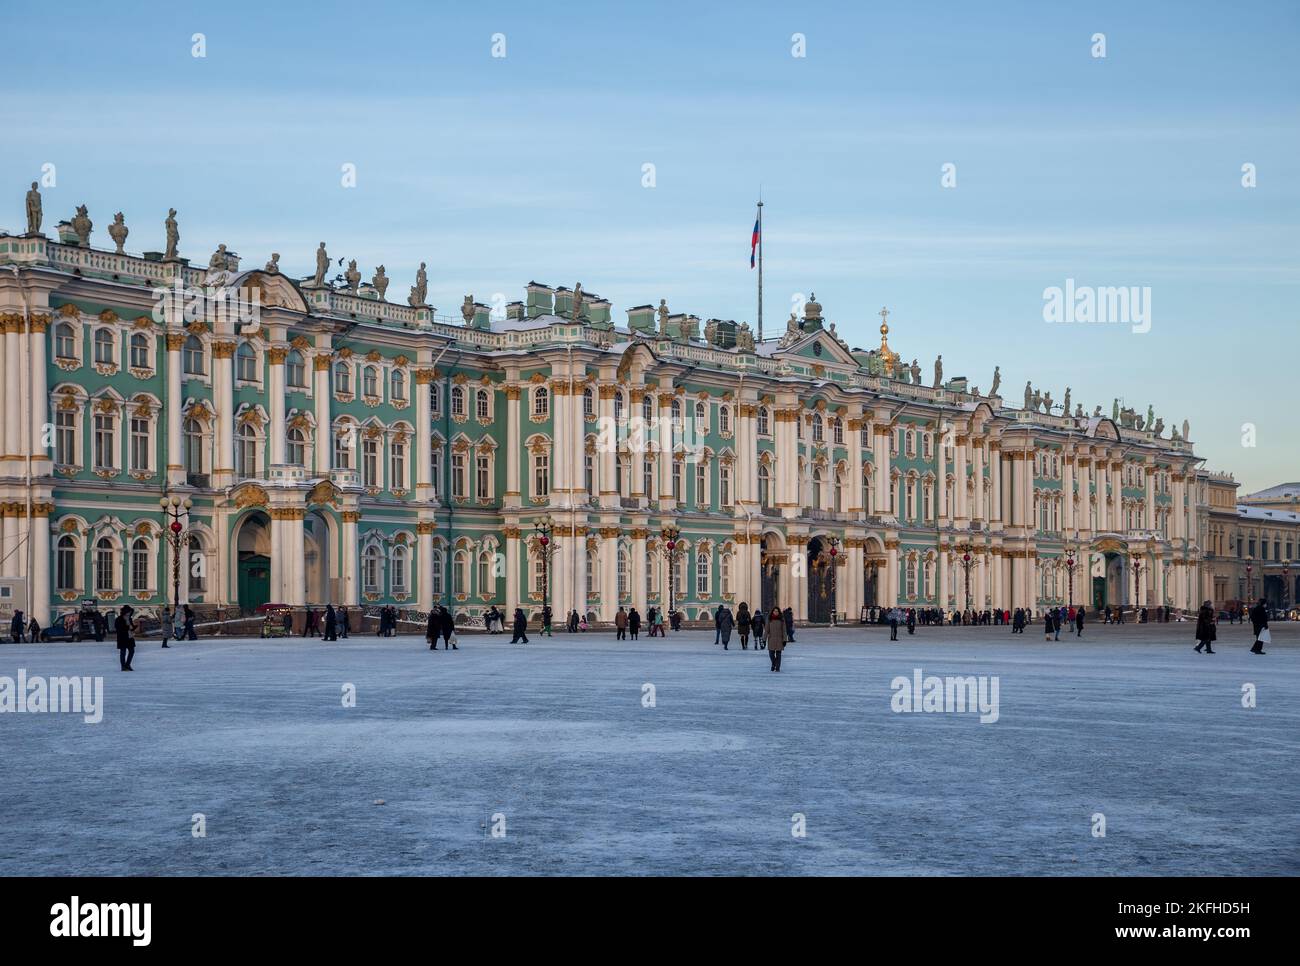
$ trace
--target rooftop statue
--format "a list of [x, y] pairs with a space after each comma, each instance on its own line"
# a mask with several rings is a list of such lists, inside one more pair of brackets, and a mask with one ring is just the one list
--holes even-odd
[[177, 212], [175, 208], [170, 208], [169, 213], [165, 221], [166, 242], [164, 259], [169, 260], [174, 260], [178, 258], [178, 250], [179, 234], [176, 216]]
[[1182, 425], [1182, 435], [1184, 440], [1190, 440], [1189, 422], [1185, 419]]
[[1026, 410], [1033, 408], [1033, 392], [1031, 382], [1027, 381], [1025, 386], [1023, 408]]
[[1153, 407], [1149, 404], [1145, 423], [1148, 427], [1154, 424], [1155, 419]]
[[221, 243], [210, 257], [208, 268], [205, 278], [205, 285], [212, 286], [221, 286], [225, 284], [229, 275], [229, 266], [226, 245]]
[[748, 323], [742, 323], [737, 330], [736, 339], [736, 347], [744, 351], [754, 351], [755, 347], [753, 333]]
[[584, 299], [581, 284], [580, 282], [575, 285], [572, 298], [571, 319], [575, 321], [580, 321]]
[[1075, 418], [1084, 418], [1084, 410], [1082, 404], [1078, 403], [1076, 406]]
[[933, 388], [940, 388], [942, 385], [943, 372], [942, 355], [938, 354], [934, 366], [934, 381]]
[[93, 223], [88, 215], [87, 205], [79, 205], [76, 210], [76, 214], [71, 222], [71, 226], [82, 247], [89, 247], [89, 240], [93, 227]]
[[408, 298], [408, 304], [414, 307], [422, 307], [426, 305], [427, 291], [427, 281], [426, 262], [421, 262], [416, 274], [416, 283], [411, 289]]
[[116, 250], [116, 254], [125, 254], [124, 249], [125, 244], [129, 231], [124, 222], [124, 215], [121, 211], [114, 215], [114, 222], [108, 227], [108, 232], [115, 244]]
[[40, 234], [43, 217], [43, 208], [41, 196], [38, 187], [38, 182], [33, 181], [26, 197], [27, 234]]
[[1063, 402], [1063, 415], [1070, 416], [1071, 387], [1067, 387]]
[[786, 325], [786, 330], [784, 334], [780, 339], [778, 343], [781, 348], [786, 348], [798, 341], [802, 334], [802, 330], [798, 319], [796, 313], [792, 311]]
[[330, 259], [326, 249], [326, 244], [322, 241], [319, 245], [316, 254], [316, 270], [311, 283], [313, 287], [323, 287], [325, 284], [325, 277], [330, 265]]
[[914, 358], [910, 368], [911, 376], [911, 382], [916, 385], [921, 385], [921, 368], [916, 358]]
[[871, 376], [878, 376], [881, 374], [882, 362], [880, 357], [874, 348], [868, 352], [867, 367], [868, 371]]
[[361, 279], [361, 274], [358, 269], [356, 260], [354, 259], [349, 261], [347, 271], [345, 272], [346, 286], [347, 291], [355, 294], [359, 286]]
[[657, 312], [659, 327], [658, 331], [660, 335], [667, 335], [667, 321], [670, 313], [665, 299], [661, 299]]
[[992, 382], [992, 387], [989, 393], [990, 397], [998, 397], [1001, 380], [1000, 367], [995, 365], [995, 370]]
[[1051, 414], [1053, 406], [1050, 393], [1043, 393], [1042, 402], [1044, 412], [1049, 415]]
[[473, 323], [475, 311], [474, 306], [474, 302], [472, 294], [467, 294], [464, 298], [461, 309], [463, 319], [466, 325], [470, 325]]
[[278, 262], [280, 257], [279, 253], [273, 252], [270, 259], [266, 264], [264, 268], [264, 271], [269, 274], [279, 274], [279, 269]]
[[1164, 426], [1163, 418], [1157, 418], [1154, 424], [1153, 430], [1156, 436], [1159, 437], [1163, 434]]
[[709, 320], [705, 326], [705, 340], [709, 345], [717, 345], [718, 328], [715, 320]]
[[1120, 420], [1120, 409], [1118, 400], [1116, 397], [1113, 402], [1112, 413], [1112, 421], [1117, 422]]
[[372, 278], [372, 285], [378, 294], [379, 299], [382, 301], [386, 300], [386, 291], [390, 281], [385, 272], [385, 266], [381, 264], [377, 268]]
[[1100, 404], [1095, 406], [1093, 414], [1093, 418], [1100, 418], [1102, 415], [1102, 408]]

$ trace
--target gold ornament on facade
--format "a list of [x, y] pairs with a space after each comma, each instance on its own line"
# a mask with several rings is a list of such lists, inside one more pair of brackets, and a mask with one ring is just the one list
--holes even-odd
[[59, 306], [56, 311], [63, 317], [68, 318], [79, 316], [81, 312], [80, 308], [74, 304], [69, 302]]
[[267, 351], [267, 357], [270, 365], [283, 365], [287, 358], [288, 352], [288, 348], [283, 346], [272, 346]]
[[255, 506], [267, 507], [269, 500], [266, 490], [255, 484], [242, 484], [231, 494], [233, 505], [238, 509], [242, 509]]
[[111, 309], [106, 309], [99, 313], [98, 318], [101, 322], [108, 324], [114, 324], [119, 321], [119, 316]]

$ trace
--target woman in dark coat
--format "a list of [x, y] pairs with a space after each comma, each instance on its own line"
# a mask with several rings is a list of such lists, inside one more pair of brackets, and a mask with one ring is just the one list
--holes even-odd
[[114, 622], [117, 646], [122, 671], [133, 671], [131, 664], [135, 649], [135, 640], [132, 634], [131, 617], [132, 609], [124, 604]]
[[638, 610], [634, 606], [629, 610], [627, 626], [630, 639], [637, 640], [641, 624], [641, 616]]
[[1268, 628], [1268, 612], [1265, 599], [1261, 597], [1257, 604], [1247, 612], [1252, 626], [1252, 631], [1255, 638], [1251, 652], [1257, 654], [1265, 654], [1260, 637], [1261, 633]]
[[1206, 647], [1206, 653], [1213, 654], [1212, 642], [1217, 639], [1217, 631], [1214, 611], [1211, 603], [1207, 599], [1199, 609], [1195, 634], [1197, 643], [1194, 649], [1198, 653], [1202, 651], [1202, 647]]
[[527, 620], [526, 616], [521, 608], [516, 608], [513, 617], [513, 634], [511, 643], [528, 643], [528, 639], [526, 634]]
[[429, 613], [426, 626], [426, 640], [429, 640], [431, 650], [437, 650], [437, 642], [441, 633], [441, 623], [439, 619], [438, 609], [435, 606]]
[[766, 647], [764, 639], [765, 619], [761, 609], [755, 611], [751, 620], [751, 624], [756, 650], [762, 650]]
[[751, 618], [747, 602], [742, 602], [738, 608], [736, 616], [736, 625], [742, 648], [747, 650], [748, 639], [751, 627]]

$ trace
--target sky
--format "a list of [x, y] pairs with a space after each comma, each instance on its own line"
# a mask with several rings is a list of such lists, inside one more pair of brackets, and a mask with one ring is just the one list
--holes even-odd
[[[203, 265], [220, 242], [257, 268], [276, 250], [285, 273], [310, 275], [321, 239], [333, 257], [356, 258], [365, 278], [382, 262], [400, 299], [426, 260], [431, 304], [453, 317], [467, 292], [481, 302], [522, 299], [527, 281], [574, 286], [613, 300], [616, 320], [631, 306], [666, 300], [672, 311], [755, 323], [758, 290], [748, 251], [758, 195], [764, 199], [764, 330], [772, 335], [811, 292], [850, 345], [878, 345], [879, 308], [890, 308], [891, 346], [929, 373], [941, 352], [946, 377], [964, 375], [986, 392], [999, 364], [1004, 398], [1019, 406], [1025, 382], [1110, 413], [1114, 398], [1180, 427], [1185, 418], [1207, 468], [1235, 472], [1244, 493], [1300, 477], [1295, 380], [1300, 310], [1300, 2], [1152, 3], [486, 3], [248, 4], [60, 3], [58, 19], [32, 5], [0, 0], [9, 38], [0, 106], [0, 228], [21, 232], [26, 186], [54, 164], [55, 186], [43, 189], [47, 230], [86, 203], [101, 247], [114, 211], [126, 214], [128, 251], [161, 250], [167, 207], [179, 209], [182, 254]], [[1045, 322], [1044, 291], [1074, 286], [1150, 289], [1150, 326]], [[342, 186], [344, 165], [355, 165], [355, 187]], [[1255, 187], [1243, 187], [1243, 165], [1253, 165]]]

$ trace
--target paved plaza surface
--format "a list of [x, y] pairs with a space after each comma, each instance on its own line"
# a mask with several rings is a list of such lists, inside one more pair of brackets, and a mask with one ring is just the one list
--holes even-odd
[[[563, 635], [511, 647], [504, 636], [464, 636], [460, 651], [431, 653], [416, 637], [340, 641], [199, 641], [165, 650], [143, 641], [132, 674], [120, 673], [113, 644], [0, 645], [0, 675], [104, 675], [103, 721], [91, 725], [75, 714], [0, 714], [0, 874], [1098, 874], [1300, 874], [1300, 625], [1277, 625], [1267, 656], [1249, 655], [1249, 629], [1224, 625], [1214, 657], [1191, 652], [1192, 624], [1088, 626], [1083, 642], [1044, 643], [1040, 628], [1013, 637], [1005, 627], [924, 629], [891, 645], [887, 627], [800, 630], [779, 675], [769, 672], [766, 653], [714, 647], [712, 632], [686, 631], [662, 641], [614, 642], [612, 632]], [[924, 674], [998, 677], [998, 721], [982, 724], [978, 713], [894, 713], [891, 680]], [[206, 819], [206, 837], [191, 835], [196, 812]], [[356, 707], [343, 707], [344, 685], [355, 685]], [[1254, 685], [1257, 707], [1242, 707], [1246, 684]], [[1097, 812], [1105, 816], [1105, 838], [1092, 835]], [[796, 812], [804, 817], [806, 835], [793, 836]]]

